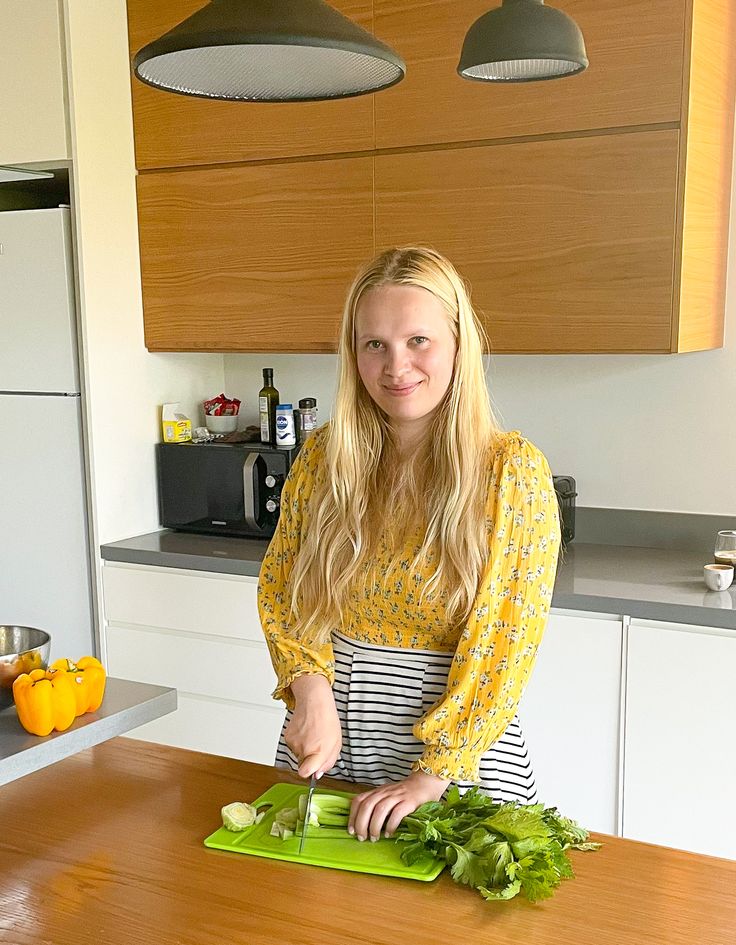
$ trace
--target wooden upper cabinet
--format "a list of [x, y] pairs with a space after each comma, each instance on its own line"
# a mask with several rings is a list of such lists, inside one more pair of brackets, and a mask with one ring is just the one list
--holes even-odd
[[553, 5], [573, 17], [583, 31], [590, 64], [584, 73], [563, 79], [518, 84], [476, 82], [460, 78], [456, 72], [465, 33], [478, 17], [500, 3], [494, 0], [375, 0], [375, 33], [398, 50], [407, 63], [407, 75], [400, 84], [375, 96], [377, 148], [491, 139], [679, 121], [682, 86], [686, 0], [554, 0]]
[[[407, 59], [408, 77], [396, 87], [372, 96], [316, 104], [268, 105], [206, 101], [155, 90], [133, 81], [146, 346], [153, 350], [334, 351], [343, 299], [358, 266], [378, 248], [413, 243], [433, 245], [451, 259], [472, 284], [474, 299], [486, 320], [493, 350], [500, 353], [665, 353], [702, 350], [722, 346], [732, 165], [736, 31], [736, 0], [555, 0], [583, 29], [591, 64], [585, 73], [564, 79], [512, 85], [468, 82], [455, 74], [463, 38], [472, 22], [498, 0], [340, 0], [334, 5], [366, 27], [375, 23], [375, 32]], [[202, 0], [128, 0], [131, 47], [134, 51], [200, 7]]]
[[495, 353], [669, 352], [670, 348], [673, 281], [673, 251], [676, 223], [674, 193], [677, 181], [678, 131], [666, 131], [561, 139], [439, 151], [383, 155], [376, 158], [376, 245], [379, 250], [391, 245], [428, 244], [448, 256], [471, 285], [473, 302], [484, 321]]
[[138, 176], [138, 200], [146, 346], [153, 351], [177, 350], [246, 351], [334, 351], [346, 292], [360, 264], [373, 253], [372, 158], [347, 159], [145, 173]]
[[[134, 77], [131, 67], [136, 164], [139, 169], [247, 161], [305, 155], [369, 150], [374, 147], [373, 96], [314, 103], [265, 103], [229, 102], [191, 97], [149, 87]], [[204, 5], [204, 0], [127, 0], [130, 55], [172, 28]], [[332, 5], [364, 28], [372, 30], [372, 0], [333, 0]]]

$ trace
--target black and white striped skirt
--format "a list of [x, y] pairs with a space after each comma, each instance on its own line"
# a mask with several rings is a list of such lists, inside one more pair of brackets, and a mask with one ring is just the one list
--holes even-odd
[[[357, 642], [334, 632], [335, 681], [333, 691], [342, 729], [342, 751], [336, 763], [326, 774], [337, 779], [373, 785], [399, 781], [408, 776], [412, 765], [423, 753], [424, 745], [413, 734], [412, 727], [444, 694], [453, 655], [449, 653], [382, 646]], [[503, 734], [481, 758], [479, 787], [497, 801], [536, 802], [536, 789], [532, 768], [518, 719], [514, 717]], [[276, 754], [276, 766], [297, 770], [297, 760], [283, 740], [283, 732], [290, 718], [288, 712]], [[461, 790], [468, 789], [472, 782], [456, 782]]]

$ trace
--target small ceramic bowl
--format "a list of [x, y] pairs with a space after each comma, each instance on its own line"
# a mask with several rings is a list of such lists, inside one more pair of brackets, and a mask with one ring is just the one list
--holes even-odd
[[237, 416], [215, 416], [205, 415], [205, 425], [208, 431], [212, 433], [230, 433], [237, 431]]

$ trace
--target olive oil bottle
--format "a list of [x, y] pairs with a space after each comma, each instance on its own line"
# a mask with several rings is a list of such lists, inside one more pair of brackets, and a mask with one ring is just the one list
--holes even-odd
[[274, 445], [276, 441], [276, 409], [279, 402], [279, 392], [273, 385], [273, 368], [263, 368], [263, 375], [264, 385], [259, 393], [259, 406], [261, 442], [265, 444]]

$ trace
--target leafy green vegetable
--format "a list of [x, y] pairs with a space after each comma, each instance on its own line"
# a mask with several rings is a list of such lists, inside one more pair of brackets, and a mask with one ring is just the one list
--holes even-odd
[[516, 802], [497, 803], [474, 787], [463, 795], [454, 787], [449, 790], [446, 801], [426, 803], [403, 820], [396, 839], [403, 844], [401, 857], [408, 865], [429, 854], [446, 861], [456, 882], [475, 888], [488, 900], [510, 899], [522, 892], [533, 902], [551, 897], [562, 879], [574, 876], [567, 853], [568, 849], [597, 850], [601, 844], [588, 841], [589, 832], [573, 821], [559, 814], [556, 808], [545, 808], [543, 804], [523, 805]]

